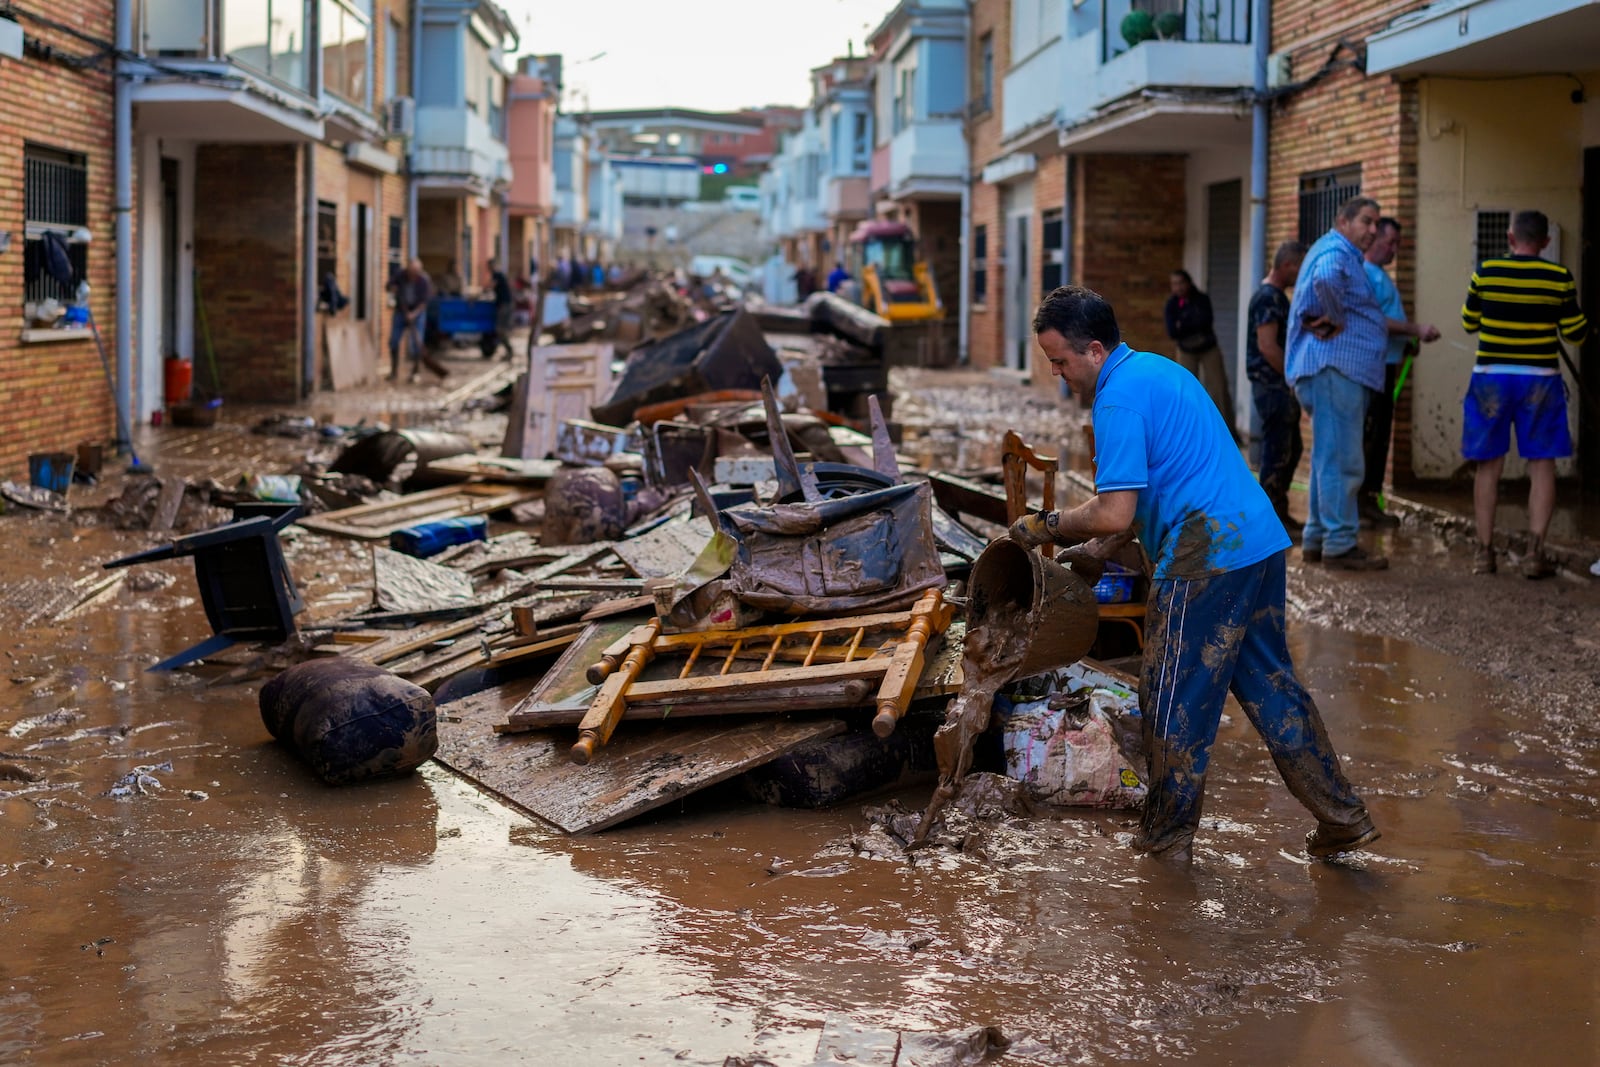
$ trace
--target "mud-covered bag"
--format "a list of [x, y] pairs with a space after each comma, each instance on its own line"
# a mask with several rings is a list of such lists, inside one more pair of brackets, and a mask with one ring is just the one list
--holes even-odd
[[739, 542], [738, 553], [729, 570], [728, 587], [740, 602], [766, 611], [820, 615], [899, 610], [911, 606], [927, 589], [944, 587], [946, 581], [933, 531], [931, 490], [927, 483], [914, 483], [825, 500], [765, 506], [743, 505], [723, 510], [720, 522]]
[[1022, 782], [1030, 799], [1055, 805], [1134, 809], [1142, 805], [1147, 791], [1139, 772], [1121, 748], [1114, 718], [1138, 714], [1136, 699], [1130, 702], [1109, 689], [1095, 688], [1014, 703], [997, 695], [994, 708], [1001, 727], [1008, 776]]
[[373, 664], [337, 657], [297, 664], [268, 681], [259, 692], [259, 703], [264, 725], [276, 739], [291, 746], [327, 784], [340, 785], [407, 774], [432, 756], [437, 749], [437, 717], [434, 702], [428, 691]]

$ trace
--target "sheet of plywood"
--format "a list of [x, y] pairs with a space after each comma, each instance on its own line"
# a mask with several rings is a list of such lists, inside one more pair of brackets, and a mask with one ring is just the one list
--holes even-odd
[[676, 577], [686, 572], [712, 538], [712, 530], [708, 520], [702, 516], [683, 521], [671, 521], [637, 537], [625, 539], [614, 544], [615, 553], [634, 575], [640, 578]]
[[515, 688], [498, 687], [440, 706], [438, 762], [508, 802], [574, 835], [606, 829], [772, 760], [805, 743], [841, 733], [846, 725], [836, 718], [797, 720], [770, 719], [729, 726], [727, 722], [638, 726], [616, 736], [586, 767], [572, 763], [569, 752], [577, 732], [572, 729], [502, 736], [492, 729], [518, 701]]
[[509, 426], [504, 450], [511, 458], [530, 459], [544, 458], [555, 451], [558, 427], [568, 419], [588, 420], [594, 405], [609, 396], [613, 386], [612, 367], [614, 348], [609, 344], [576, 344], [534, 347], [527, 376], [517, 383], [521, 392], [514, 400], [513, 411], [521, 413], [522, 423]]
[[480, 455], [464, 455], [438, 460], [429, 460], [428, 470], [465, 477], [475, 477], [486, 481], [519, 484], [543, 485], [564, 465], [557, 459], [521, 459]]
[[351, 320], [324, 319], [324, 340], [326, 363], [333, 390], [338, 391], [356, 387], [376, 380], [378, 357], [376, 341], [368, 324]]
[[465, 484], [412, 493], [395, 500], [366, 504], [301, 518], [297, 523], [306, 528], [363, 540], [385, 540], [394, 531], [430, 521], [492, 512], [535, 498], [540, 494], [530, 489], [488, 484]]

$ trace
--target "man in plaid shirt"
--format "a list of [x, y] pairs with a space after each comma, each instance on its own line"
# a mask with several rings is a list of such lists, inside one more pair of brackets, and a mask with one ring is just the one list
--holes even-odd
[[1384, 385], [1389, 322], [1377, 301], [1364, 269], [1364, 253], [1376, 237], [1380, 208], [1373, 198], [1355, 197], [1341, 206], [1332, 229], [1310, 247], [1303, 265], [1290, 309], [1285, 373], [1304, 409], [1311, 415], [1313, 436], [1308, 518], [1302, 536], [1303, 559], [1339, 569], [1361, 571], [1386, 569], [1388, 558], [1368, 553], [1356, 543], [1359, 530], [1358, 492], [1364, 479], [1364, 420], [1372, 395]]

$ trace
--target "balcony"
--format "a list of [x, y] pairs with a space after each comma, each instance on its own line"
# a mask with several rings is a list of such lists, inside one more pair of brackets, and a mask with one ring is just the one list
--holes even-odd
[[1600, 3], [1592, 0], [1457, 0], [1436, 3], [1394, 20], [1388, 29], [1368, 37], [1368, 73], [1403, 75], [1468, 73], [1484, 76], [1499, 74], [1552, 73], [1591, 69], [1600, 50]]
[[1105, 0], [1102, 12], [1102, 60], [1109, 63], [1122, 54], [1135, 51], [1149, 43], [1248, 45], [1251, 40], [1251, 0]]
[[869, 179], [863, 176], [829, 178], [824, 185], [823, 212], [829, 219], [864, 218], [870, 213]]
[[916, 121], [895, 135], [890, 143], [888, 193], [891, 198], [960, 196], [967, 153], [960, 120], [954, 118]]
[[208, 77], [204, 80], [164, 79], [133, 84], [132, 99], [139, 109], [139, 130], [148, 134], [208, 142], [276, 142], [318, 140], [325, 132], [319, 109], [310, 94], [313, 56], [303, 0], [137, 0], [135, 15], [138, 53], [168, 69], [185, 70]]
[[1051, 126], [1062, 110], [1064, 93], [1063, 58], [1068, 46], [1063, 38], [1059, 37], [1030, 55], [1005, 74], [1003, 84], [1002, 140], [1008, 142], [1027, 132]]
[[486, 195], [497, 187], [510, 181], [509, 153], [506, 145], [493, 135], [489, 121], [469, 107], [418, 107], [415, 144], [412, 153], [412, 172], [424, 190], [470, 195]]

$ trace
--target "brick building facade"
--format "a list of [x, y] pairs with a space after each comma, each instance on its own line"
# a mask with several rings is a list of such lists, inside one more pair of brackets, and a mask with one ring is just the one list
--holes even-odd
[[29, 453], [73, 450], [79, 441], [107, 441], [115, 435], [114, 404], [91, 333], [86, 329], [44, 330], [25, 320], [26, 308], [48, 298], [68, 303], [74, 294], [40, 277], [37, 266], [38, 235], [49, 228], [70, 239], [81, 226], [92, 241], [72, 244], [74, 258], [91, 286], [90, 309], [110, 355], [115, 345], [112, 83], [106, 59], [88, 67], [73, 66], [68, 59], [88, 59], [95, 49], [78, 35], [109, 41], [114, 32], [111, 0], [60, 0], [36, 8], [38, 19], [14, 12], [27, 41], [22, 58], [0, 58], [0, 100], [9, 101], [0, 115], [0, 294], [9, 306], [9, 326], [0, 330], [0, 476], [24, 477]]

